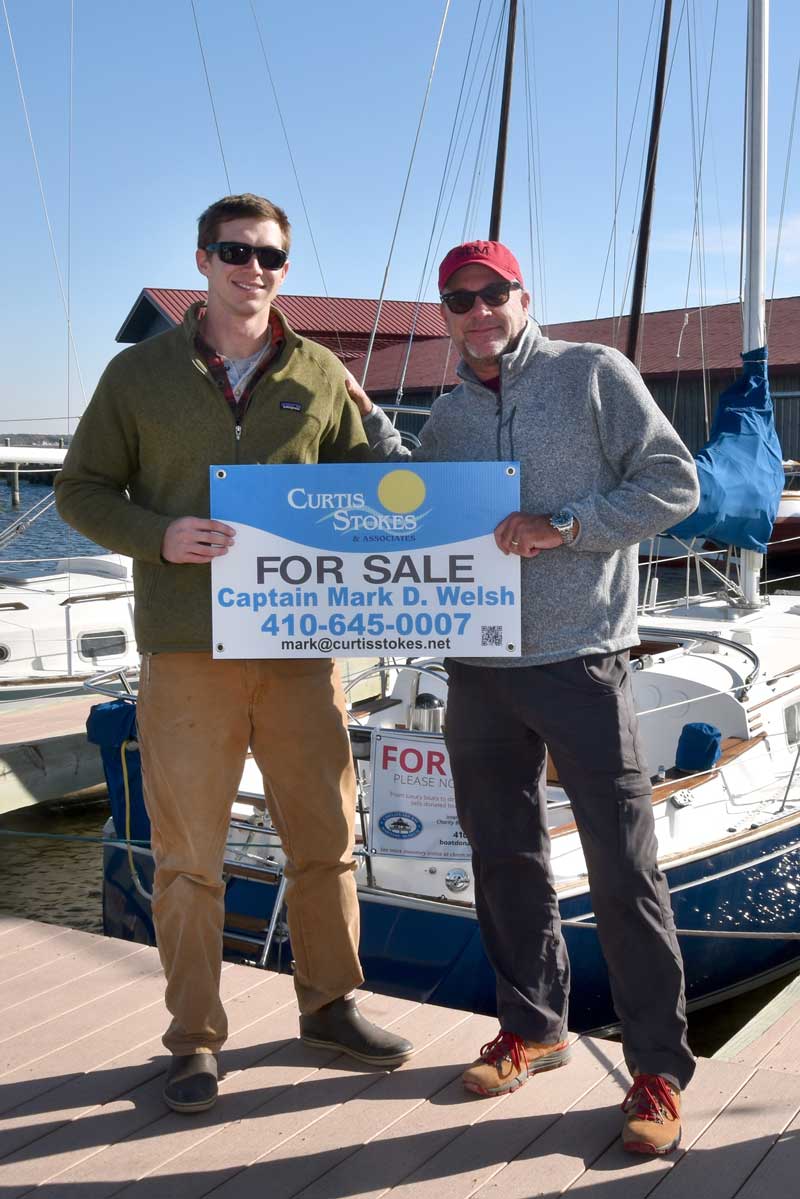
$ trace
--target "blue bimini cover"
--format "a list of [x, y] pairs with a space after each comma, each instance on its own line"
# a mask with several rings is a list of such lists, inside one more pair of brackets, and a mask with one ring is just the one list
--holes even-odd
[[767, 350], [762, 348], [742, 354], [743, 370], [736, 382], [720, 396], [709, 441], [695, 457], [701, 489], [700, 503], [693, 514], [669, 530], [671, 534], [686, 539], [701, 536], [720, 544], [765, 553], [779, 505], [784, 482], [781, 448], [777, 436], [767, 374]]

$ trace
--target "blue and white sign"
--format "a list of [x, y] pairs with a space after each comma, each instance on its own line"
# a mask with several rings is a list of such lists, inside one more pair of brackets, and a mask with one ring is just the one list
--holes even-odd
[[492, 532], [504, 517], [519, 508], [519, 464], [502, 463], [221, 466], [211, 468], [211, 515], [236, 529], [235, 546], [212, 563], [212, 606], [214, 657], [253, 658], [450, 654], [464, 656], [516, 656], [520, 653], [519, 557], [501, 553]]
[[393, 857], [429, 858], [462, 861], [471, 859], [471, 850], [456, 814], [453, 783], [447, 751], [442, 736], [402, 730], [377, 730], [372, 737], [369, 847], [370, 853]]

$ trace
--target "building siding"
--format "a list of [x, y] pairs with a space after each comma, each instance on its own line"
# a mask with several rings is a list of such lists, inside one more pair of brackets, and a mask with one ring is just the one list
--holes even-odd
[[[705, 412], [706, 405], [702, 379], [679, 381], [661, 379], [656, 381], [646, 381], [649, 389], [659, 407], [675, 427], [682, 439], [693, 453], [697, 453], [708, 440]], [[776, 427], [784, 459], [800, 459], [800, 375], [781, 375], [769, 380], [772, 392], [797, 392], [795, 397], [774, 396]], [[410, 391], [403, 394], [402, 406], [429, 408], [439, 392], [437, 388]], [[733, 380], [709, 380], [708, 387], [709, 424], [713, 419], [720, 394]], [[401, 411], [398, 415], [398, 426], [401, 431], [418, 435], [425, 418]], [[394, 404], [397, 398], [393, 393], [373, 394], [373, 399], [382, 404]]]

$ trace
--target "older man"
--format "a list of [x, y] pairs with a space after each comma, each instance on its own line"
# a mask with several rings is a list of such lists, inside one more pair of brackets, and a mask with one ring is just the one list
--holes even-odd
[[[692, 512], [699, 496], [692, 456], [651, 398], [638, 372], [620, 353], [602, 346], [548, 340], [528, 314], [530, 301], [516, 257], [501, 243], [476, 241], [454, 247], [440, 264], [439, 283], [443, 316], [460, 357], [458, 386], [434, 402], [415, 460], [520, 460], [522, 510], [508, 515], [494, 531], [498, 547], [521, 558], [522, 650], [519, 659], [450, 659], [446, 740], [451, 760], [459, 818], [472, 847], [478, 917], [486, 951], [496, 975], [500, 1032], [463, 1075], [466, 1088], [486, 1097], [517, 1089], [533, 1074], [566, 1064], [569, 969], [552, 875], [546, 812], [546, 746], [571, 802], [588, 868], [593, 906], [633, 1083], [625, 1102], [624, 1146], [632, 1152], [669, 1153], [680, 1141], [680, 1095], [695, 1070], [687, 1040], [682, 966], [665, 879], [657, 867], [650, 781], [639, 740], [628, 667], [628, 648], [636, 643], [637, 544]], [[397, 434], [352, 378], [347, 386], [359, 406], [373, 451], [389, 458], [402, 454]]]
[[[177, 1112], [199, 1112], [211, 1106], [217, 1098], [217, 1054], [227, 1036], [227, 1020], [219, 995], [224, 909], [223, 858], [231, 809], [249, 746], [264, 776], [270, 813], [286, 853], [287, 902], [302, 1038], [312, 1044], [337, 1048], [363, 1061], [389, 1066], [409, 1056], [411, 1044], [361, 1017], [350, 992], [363, 980], [358, 955], [359, 917], [352, 854], [356, 790], [341, 681], [332, 660], [215, 660], [211, 653], [210, 562], [232, 544], [234, 529], [209, 517], [209, 464], [357, 462], [370, 458], [357, 414], [346, 393], [343, 367], [328, 350], [293, 333], [273, 302], [289, 268], [290, 225], [283, 210], [262, 197], [246, 194], [223, 198], [199, 217], [196, 265], [208, 284], [208, 299], [191, 307], [181, 326], [122, 352], [109, 364], [78, 427], [56, 486], [58, 509], [65, 520], [98, 543], [134, 558], [136, 640], [143, 655], [138, 713], [145, 790], [156, 866], [153, 913], [172, 1020], [163, 1039], [172, 1056], [163, 1098]], [[314, 752], [309, 754], [304, 728], [313, 732]]]

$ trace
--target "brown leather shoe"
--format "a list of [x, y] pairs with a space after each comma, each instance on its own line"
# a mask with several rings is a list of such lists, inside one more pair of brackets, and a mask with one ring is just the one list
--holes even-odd
[[659, 1075], [641, 1074], [635, 1077], [621, 1108], [626, 1114], [622, 1135], [624, 1149], [628, 1152], [651, 1155], [663, 1155], [671, 1152], [678, 1147], [681, 1138], [680, 1093]]
[[534, 1074], [565, 1065], [572, 1054], [567, 1040], [547, 1045], [524, 1040], [513, 1033], [501, 1030], [496, 1038], [481, 1048], [479, 1058], [461, 1075], [465, 1089], [488, 1098], [518, 1089]]

